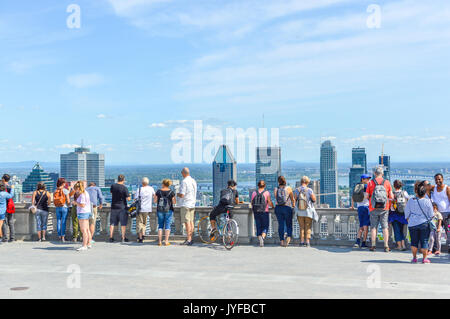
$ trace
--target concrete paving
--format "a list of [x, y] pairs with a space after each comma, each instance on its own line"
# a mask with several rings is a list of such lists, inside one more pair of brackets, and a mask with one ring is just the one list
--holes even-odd
[[263, 248], [251, 246], [238, 246], [229, 252], [219, 245], [197, 245], [190, 247], [175, 245], [161, 248], [153, 243], [95, 243], [93, 249], [83, 252], [74, 251], [80, 245], [51, 242], [16, 242], [0, 244], [0, 298], [238, 298], [450, 298], [450, 260], [447, 254], [431, 258], [432, 264], [410, 264], [411, 254], [404, 252], [393, 252], [389, 253], [333, 247], [314, 247], [310, 248], [267, 246]]

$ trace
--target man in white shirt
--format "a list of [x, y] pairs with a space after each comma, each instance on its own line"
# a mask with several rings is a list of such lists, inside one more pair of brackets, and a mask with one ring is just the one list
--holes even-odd
[[189, 246], [193, 244], [192, 239], [194, 228], [194, 222], [195, 208], [197, 193], [197, 184], [195, 180], [191, 177], [189, 169], [186, 166], [181, 172], [184, 179], [181, 184], [179, 192], [176, 196], [180, 198], [181, 214], [181, 220], [185, 223], [187, 238], [182, 245], [187, 245]]
[[136, 192], [135, 199], [140, 201], [140, 209], [139, 213], [136, 218], [136, 229], [138, 236], [138, 243], [143, 243], [144, 234], [146, 229], [147, 219], [149, 215], [152, 211], [152, 204], [155, 197], [155, 191], [153, 187], [149, 186], [149, 180], [146, 176], [142, 180], [142, 185]]

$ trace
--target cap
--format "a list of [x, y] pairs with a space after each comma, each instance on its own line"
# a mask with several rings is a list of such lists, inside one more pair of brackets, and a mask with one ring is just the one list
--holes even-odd
[[362, 176], [361, 174], [361, 180], [364, 179], [370, 179], [371, 177], [371, 176], [367, 174], [363, 174]]

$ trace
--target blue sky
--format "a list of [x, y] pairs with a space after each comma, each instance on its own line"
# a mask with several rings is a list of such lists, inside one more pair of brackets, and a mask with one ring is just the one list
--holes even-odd
[[[283, 159], [305, 162], [319, 161], [320, 140], [330, 138], [337, 147], [339, 161], [350, 161], [352, 146], [366, 146], [370, 161], [375, 161], [383, 143], [393, 161], [448, 161], [450, 157], [450, 1], [436, 0], [430, 4], [423, 1], [397, 0], [384, 1], [344, 0], [117, 0], [0, 1], [0, 114], [4, 124], [4, 133], [0, 139], [1, 162], [33, 160], [58, 161], [60, 153], [67, 152], [82, 139], [95, 151], [105, 153], [108, 163], [171, 163], [172, 133], [177, 126], [191, 129], [193, 120], [202, 120], [205, 127], [209, 125], [221, 129], [259, 127], [265, 114], [265, 127], [279, 128]], [[81, 10], [81, 29], [69, 29], [66, 24], [68, 4], [78, 4]], [[381, 7], [381, 28], [368, 28], [366, 22], [370, 14], [366, 10], [372, 3]]]

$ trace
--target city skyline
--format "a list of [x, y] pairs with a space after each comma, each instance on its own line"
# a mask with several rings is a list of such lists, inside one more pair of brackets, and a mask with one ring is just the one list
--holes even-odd
[[[319, 162], [318, 144], [329, 138], [339, 150], [338, 162], [350, 162], [350, 149], [356, 145], [365, 146], [369, 159], [379, 156], [379, 146], [384, 143], [386, 152], [398, 161], [447, 161], [450, 157], [450, 128], [436, 122], [434, 116], [445, 119], [450, 115], [449, 102], [450, 48], [449, 1], [435, 0], [432, 7], [418, 1], [400, 0], [380, 0], [381, 23], [379, 28], [368, 28], [368, 3], [355, 0], [328, 0], [306, 1], [273, 0], [249, 1], [185, 2], [180, 0], [158, 1], [78, 0], [81, 17], [80, 28], [67, 28], [68, 3], [45, 0], [37, 2], [3, 2], [0, 6], [0, 39], [3, 48], [0, 64], [0, 114], [5, 118], [17, 120], [23, 128], [1, 139], [0, 148], [5, 161], [38, 160], [42, 162], [57, 160], [59, 154], [73, 148], [83, 137], [89, 146], [106, 156], [111, 163], [159, 164], [170, 163], [171, 134], [178, 127], [191, 128], [194, 120], [203, 120], [205, 124], [224, 131], [228, 127], [257, 128], [263, 126], [279, 129], [284, 160]], [[30, 131], [38, 122], [57, 126], [64, 118], [61, 135], [45, 129], [38, 136]], [[424, 117], [418, 116], [425, 108], [430, 111]], [[384, 121], [374, 126], [377, 117]]]

